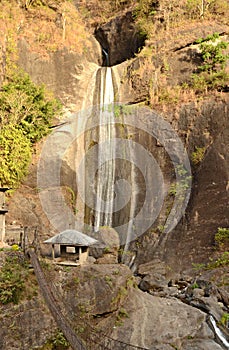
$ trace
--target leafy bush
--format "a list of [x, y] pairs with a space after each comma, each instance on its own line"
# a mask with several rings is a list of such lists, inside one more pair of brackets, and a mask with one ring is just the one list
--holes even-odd
[[192, 151], [191, 158], [192, 162], [194, 165], [198, 165], [203, 160], [206, 148], [204, 147], [195, 147], [195, 151], [193, 153]]
[[59, 332], [58, 330], [56, 334], [52, 339], [52, 343], [55, 347], [58, 346], [62, 346], [63, 350], [64, 348], [68, 348], [70, 344], [69, 343], [66, 339], [63, 333], [59, 330]]
[[10, 187], [15, 188], [20, 181], [27, 173], [29, 164], [31, 159], [32, 151], [31, 147], [30, 140], [24, 135], [23, 130], [19, 129], [16, 125], [9, 124], [9, 126], [4, 126], [0, 131], [0, 181], [1, 183]]
[[15, 188], [27, 173], [32, 153], [32, 144], [36, 142], [49, 133], [52, 119], [55, 114], [60, 112], [61, 106], [57, 100], [48, 97], [43, 86], [36, 86], [30, 79], [28, 75], [21, 71], [17, 71], [4, 83], [0, 92], [0, 184]]
[[25, 261], [20, 259], [20, 255], [12, 257], [7, 257], [6, 261], [4, 265], [0, 271], [0, 304], [7, 304], [11, 302], [16, 304], [18, 303], [23, 292], [25, 288], [25, 283], [24, 283], [28, 273], [28, 267]]
[[138, 26], [139, 32], [143, 37], [148, 37], [148, 39], [154, 30], [154, 15], [156, 14], [157, 10], [157, 4], [155, 4], [150, 0], [138, 0], [134, 11], [134, 15], [136, 22]]
[[229, 264], [229, 252], [227, 251], [223, 253], [215, 260], [211, 259], [209, 260], [211, 260], [205, 267], [205, 269], [212, 269], [220, 267], [228, 266]]
[[209, 258], [210, 261], [207, 263], [192, 264], [193, 268], [194, 269], [199, 271], [204, 270], [210, 270], [222, 267], [225, 267], [229, 265], [229, 253], [227, 250], [219, 255], [217, 259]]
[[229, 60], [229, 55], [224, 52], [225, 49], [227, 49], [229, 43], [221, 40], [218, 33], [214, 33], [213, 35], [210, 35], [205, 38], [200, 38], [195, 42], [200, 44], [200, 55], [202, 59], [203, 63], [198, 67], [198, 71], [192, 75], [192, 85], [195, 90], [202, 91], [210, 89], [223, 89], [228, 83], [229, 76], [225, 69], [228, 58]]
[[201, 44], [200, 45], [201, 56], [203, 60], [203, 64], [198, 68], [202, 71], [216, 71], [220, 66], [220, 69], [224, 69], [227, 61], [229, 57], [229, 55], [223, 53], [223, 50], [227, 49], [228, 43], [220, 40], [220, 35], [217, 33], [213, 33], [215, 34], [209, 35], [205, 38], [201, 38], [196, 41], [196, 42]]
[[220, 320], [220, 324], [226, 327], [228, 327], [229, 321], [229, 313], [224, 313], [221, 318]]
[[169, 195], [171, 196], [175, 196], [177, 195], [180, 200], [183, 200], [183, 197], [186, 190], [191, 186], [191, 182], [192, 178], [193, 177], [189, 176], [188, 171], [181, 165], [177, 165], [176, 168], [176, 172], [179, 176], [179, 180], [176, 181], [176, 183], [172, 183], [168, 192]]
[[60, 112], [60, 104], [57, 100], [49, 98], [45, 90], [44, 86], [38, 86], [33, 83], [28, 75], [22, 71], [18, 71], [12, 75], [6, 83], [2, 85], [2, 90], [0, 94], [0, 125], [5, 125], [11, 123], [20, 127], [29, 140], [34, 143], [41, 139], [44, 136], [48, 134], [52, 119], [55, 113]]
[[59, 349], [63, 350], [64, 349], [68, 349], [70, 345], [66, 338], [65, 337], [61, 330], [57, 330], [53, 337], [48, 340], [40, 349], [41, 350], [55, 350]]
[[202, 72], [199, 74], [194, 74], [191, 76], [192, 82], [192, 87], [198, 92], [203, 92], [208, 90], [217, 89], [223, 89], [228, 83], [229, 76], [224, 70], [220, 70], [222, 71], [207, 73], [209, 72]]
[[216, 243], [220, 246], [222, 246], [227, 242], [229, 242], [229, 229], [227, 228], [225, 228], [219, 227], [217, 233], [215, 235], [215, 239]]

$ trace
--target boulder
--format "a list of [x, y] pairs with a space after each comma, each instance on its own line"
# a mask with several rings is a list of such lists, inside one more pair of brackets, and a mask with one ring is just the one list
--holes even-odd
[[187, 340], [183, 345], [182, 350], [218, 350], [222, 350], [222, 347], [218, 344], [212, 340], [203, 340], [200, 339], [196, 340]]
[[93, 237], [99, 241], [99, 243], [95, 245], [90, 248], [90, 255], [97, 259], [102, 259], [97, 261], [99, 263], [105, 263], [103, 264], [112, 263], [110, 264], [119, 262], [118, 261], [118, 252], [120, 244], [119, 236], [117, 232], [113, 228], [109, 227], [101, 227], [99, 231], [93, 234], [91, 234]]
[[[160, 298], [150, 295], [139, 290], [132, 289], [125, 303], [125, 310], [129, 317], [123, 320], [123, 325], [114, 329], [111, 336], [116, 339], [132, 344], [151, 349], [155, 349], [155, 345], [160, 349], [178, 348], [183, 350], [182, 344], [186, 343], [187, 339], [197, 338], [199, 343], [202, 341], [209, 343], [212, 349], [215, 344], [215, 349], [218, 349], [214, 341], [214, 334], [208, 326], [206, 322], [206, 317], [204, 313], [183, 303], [176, 299]], [[207, 346], [205, 349], [209, 349]]]

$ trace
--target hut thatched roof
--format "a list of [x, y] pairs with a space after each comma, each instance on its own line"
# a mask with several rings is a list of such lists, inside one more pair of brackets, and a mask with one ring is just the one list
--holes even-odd
[[76, 230], [70, 229], [68, 229], [52, 237], [47, 240], [44, 241], [44, 243], [55, 244], [67, 245], [86, 246], [90, 246], [99, 242], [93, 238], [90, 237], [83, 233]]

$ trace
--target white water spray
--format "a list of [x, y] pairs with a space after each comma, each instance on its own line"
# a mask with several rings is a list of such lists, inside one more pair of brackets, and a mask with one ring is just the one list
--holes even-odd
[[227, 349], [229, 349], [229, 343], [220, 329], [217, 325], [215, 320], [211, 315], [210, 317], [210, 323], [211, 323], [215, 333], [216, 334], [218, 338], [225, 347]]
[[99, 149], [98, 158], [98, 164], [101, 164], [104, 158], [109, 160], [104, 162], [98, 169], [97, 179], [96, 208], [94, 228], [95, 232], [99, 231], [100, 226], [112, 226], [112, 219], [114, 195], [115, 165], [115, 149], [114, 145], [115, 131], [113, 103], [114, 101], [114, 89], [112, 75], [112, 70], [109, 66], [105, 68], [101, 68], [101, 76], [100, 99], [99, 124], [99, 140], [100, 144], [106, 142], [106, 149]]

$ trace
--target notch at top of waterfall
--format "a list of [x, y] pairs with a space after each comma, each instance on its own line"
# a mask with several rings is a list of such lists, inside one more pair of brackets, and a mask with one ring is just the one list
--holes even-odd
[[103, 66], [109, 66], [110, 65], [109, 62], [109, 55], [107, 50], [103, 48], [102, 50], [103, 56]]

